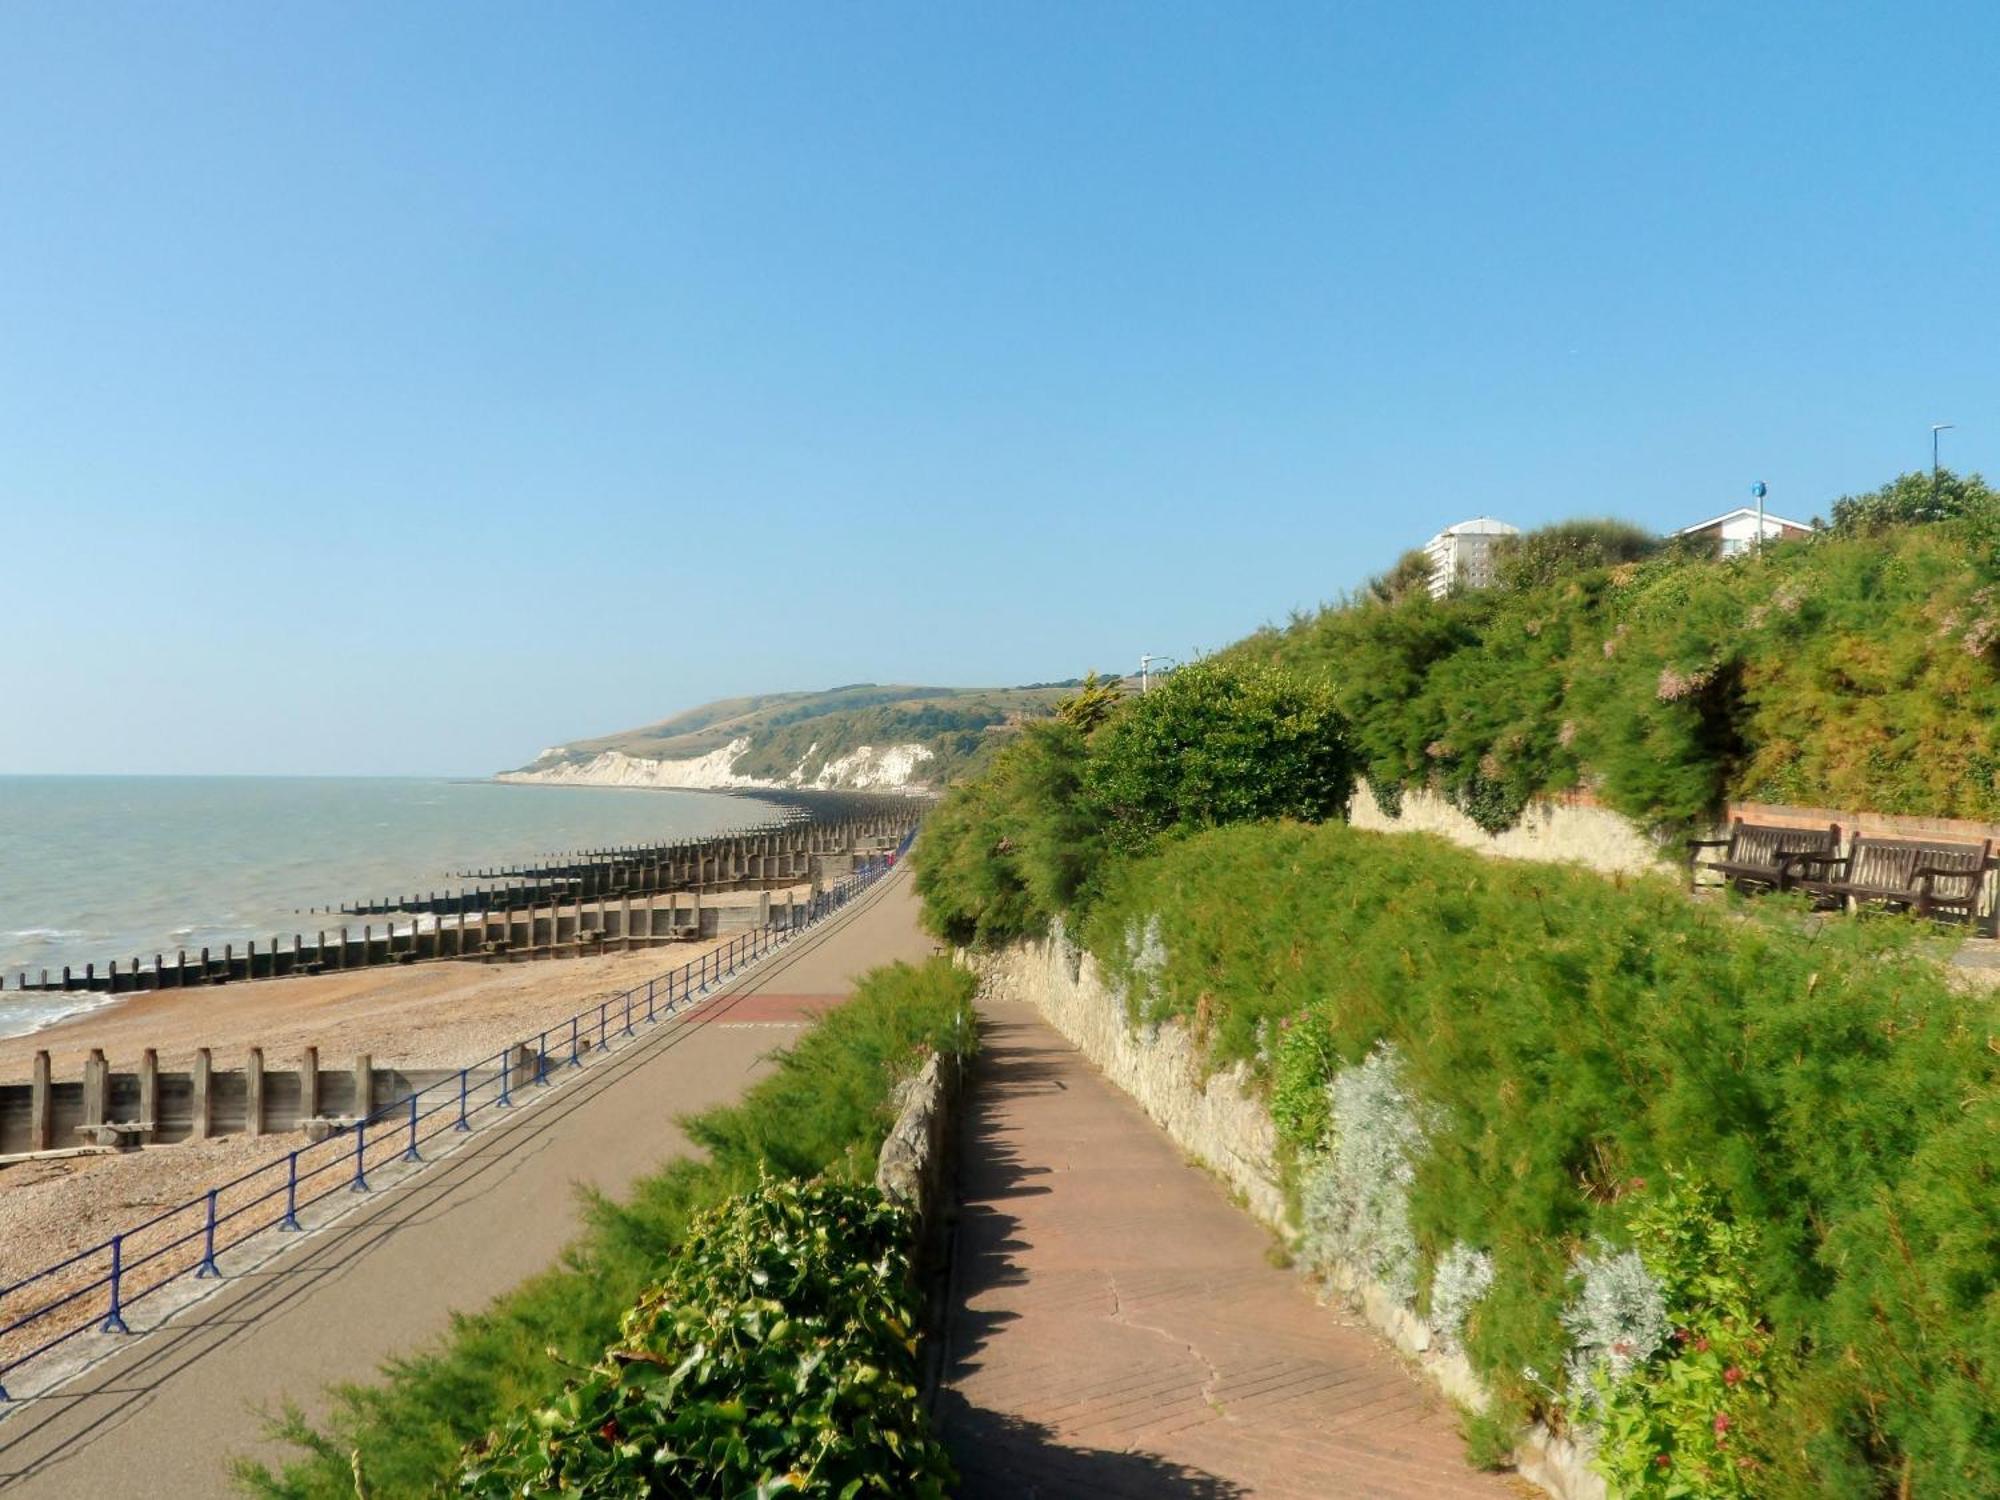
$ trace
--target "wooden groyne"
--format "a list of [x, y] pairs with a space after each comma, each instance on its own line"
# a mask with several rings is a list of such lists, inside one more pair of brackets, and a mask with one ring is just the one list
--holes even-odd
[[347, 915], [450, 914], [538, 905], [556, 900], [596, 900], [688, 890], [752, 889], [808, 879], [822, 858], [893, 847], [915, 822], [914, 811], [900, 815], [881, 814], [829, 823], [801, 823], [765, 831], [555, 858], [540, 862], [463, 872], [466, 877], [498, 883], [350, 901], [328, 911]]
[[893, 850], [919, 821], [924, 804], [902, 798], [878, 798], [873, 806], [840, 805], [846, 816], [824, 821], [811, 818], [708, 839], [576, 853], [493, 873], [500, 884], [343, 903], [328, 914], [391, 917], [385, 924], [339, 925], [237, 945], [142, 958], [18, 974], [17, 990], [122, 994], [346, 971], [374, 966], [446, 960], [508, 962], [626, 951], [726, 933], [775, 920], [789, 924], [813, 892]]

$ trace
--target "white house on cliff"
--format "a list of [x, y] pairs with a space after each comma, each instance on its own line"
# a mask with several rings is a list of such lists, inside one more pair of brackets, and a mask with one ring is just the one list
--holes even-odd
[[[1743, 506], [1678, 531], [1675, 535], [1687, 537], [1707, 536], [1713, 539], [1718, 556], [1730, 558], [1754, 547], [1758, 532], [1758, 512], [1755, 507]], [[1808, 535], [1815, 529], [1812, 525], [1788, 519], [1766, 510], [1763, 514], [1763, 536], [1768, 541], [1787, 540]]]

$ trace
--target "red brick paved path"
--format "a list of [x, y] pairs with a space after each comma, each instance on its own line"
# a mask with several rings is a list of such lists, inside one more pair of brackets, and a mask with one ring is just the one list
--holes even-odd
[[1452, 1415], [1368, 1330], [1315, 1303], [1297, 1275], [1267, 1262], [1268, 1236], [1121, 1093], [1026, 1004], [988, 1003], [984, 1047], [968, 1096], [960, 1162], [960, 1208], [940, 1417], [969, 1498], [1142, 1497], [1497, 1497], [1518, 1493], [1504, 1480], [1467, 1469]]

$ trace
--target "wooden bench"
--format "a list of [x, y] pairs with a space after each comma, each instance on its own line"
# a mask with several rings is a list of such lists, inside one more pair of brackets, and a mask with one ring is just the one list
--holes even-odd
[[[1808, 861], [1839, 857], [1839, 828], [1831, 824], [1823, 829], [1749, 823], [1740, 818], [1733, 821], [1727, 839], [1690, 840], [1690, 888], [1701, 870], [1713, 871], [1742, 891], [1754, 886], [1789, 889]], [[1722, 857], [1703, 861], [1697, 855], [1701, 849], [1722, 849]]]
[[1962, 914], [1968, 922], [1976, 922], [1986, 872], [1995, 865], [1991, 838], [1976, 845], [1856, 834], [1845, 855], [1809, 857], [1794, 887], [1853, 906], [1874, 901], [1911, 910], [1922, 918], [1945, 913]]

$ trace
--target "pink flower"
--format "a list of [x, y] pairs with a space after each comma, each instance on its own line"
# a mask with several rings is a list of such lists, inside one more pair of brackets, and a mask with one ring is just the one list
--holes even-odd
[[1723, 1371], [1723, 1379], [1727, 1385], [1733, 1386], [1740, 1382], [1742, 1375], [1740, 1368], [1733, 1365]]
[[1719, 1439], [1724, 1436], [1732, 1424], [1732, 1420], [1726, 1412], [1718, 1412], [1714, 1418], [1713, 1429]]
[[1695, 1348], [1698, 1353], [1707, 1353], [1711, 1345], [1709, 1339], [1705, 1336], [1698, 1338], [1695, 1342]]

